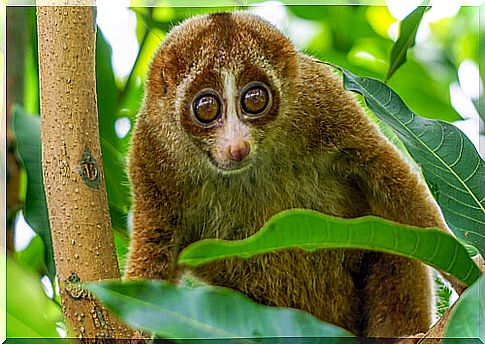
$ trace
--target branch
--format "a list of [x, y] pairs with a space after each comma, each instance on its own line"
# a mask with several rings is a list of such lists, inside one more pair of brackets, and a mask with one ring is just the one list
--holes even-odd
[[120, 278], [110, 219], [99, 138], [95, 75], [95, 20], [92, 7], [84, 6], [45, 6], [37, 8], [39, 51], [42, 152], [42, 163], [48, 210], [63, 311], [71, 335], [81, 338], [132, 338], [133, 331], [106, 311], [103, 306], [80, 287], [81, 282]]

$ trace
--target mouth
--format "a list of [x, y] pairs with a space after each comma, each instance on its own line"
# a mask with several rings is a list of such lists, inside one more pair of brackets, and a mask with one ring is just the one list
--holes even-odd
[[248, 157], [241, 161], [224, 160], [222, 161], [216, 158], [210, 154], [208, 154], [211, 166], [219, 172], [225, 173], [229, 174], [236, 173], [246, 170], [251, 167], [251, 159], [252, 158]]

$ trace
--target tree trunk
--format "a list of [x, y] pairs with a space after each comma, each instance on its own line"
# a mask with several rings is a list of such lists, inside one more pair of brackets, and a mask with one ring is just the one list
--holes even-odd
[[97, 281], [107, 279], [120, 279], [108, 206], [100, 149], [95, 78], [95, 22], [92, 6], [44, 6], [37, 8], [39, 47], [40, 92], [42, 152], [42, 164], [47, 203], [57, 272], [64, 315], [71, 335], [81, 338], [130, 338], [132, 331], [106, 311], [101, 304], [79, 286], [79, 282]]

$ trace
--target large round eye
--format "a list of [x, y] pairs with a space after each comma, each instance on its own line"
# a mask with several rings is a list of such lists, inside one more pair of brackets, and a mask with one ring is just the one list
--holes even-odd
[[245, 89], [242, 94], [241, 101], [241, 105], [242, 109], [246, 115], [253, 116], [259, 116], [263, 114], [269, 107], [271, 100], [271, 95], [269, 90], [267, 86], [261, 83], [256, 83], [254, 84], [249, 84]]
[[220, 114], [221, 104], [219, 99], [214, 93], [210, 92], [204, 92], [195, 98], [192, 105], [194, 117], [202, 124], [206, 125], [210, 124], [219, 118]]

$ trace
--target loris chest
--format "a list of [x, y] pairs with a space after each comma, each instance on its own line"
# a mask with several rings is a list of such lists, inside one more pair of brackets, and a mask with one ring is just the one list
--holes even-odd
[[364, 214], [355, 214], [356, 210], [362, 208], [359, 204], [361, 198], [357, 191], [331, 173], [328, 159], [322, 158], [318, 160], [314, 159], [311, 164], [295, 161], [290, 162], [285, 166], [280, 166], [276, 163], [245, 171], [237, 175], [221, 174], [209, 179], [197, 186], [191, 185], [187, 187], [185, 203], [179, 216], [183, 233], [187, 233], [190, 242], [206, 238], [240, 239], [252, 235], [271, 217], [281, 211], [293, 208], [306, 208], [337, 216], [346, 217], [360, 216]]

